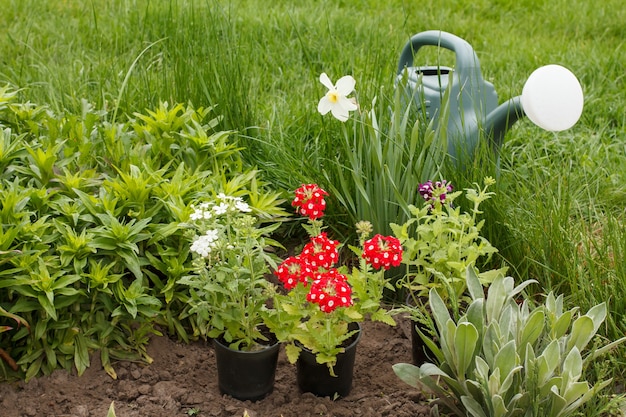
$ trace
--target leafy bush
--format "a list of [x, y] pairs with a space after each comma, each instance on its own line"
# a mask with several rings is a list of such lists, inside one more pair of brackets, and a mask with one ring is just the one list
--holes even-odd
[[[89, 353], [98, 348], [106, 372], [115, 377], [110, 359], [142, 358], [150, 361], [145, 349], [149, 334], [158, 333], [157, 323], [186, 341], [193, 324], [188, 318], [188, 291], [176, 282], [187, 273], [190, 266], [189, 247], [180, 224], [188, 218], [192, 204], [222, 193], [246, 198], [257, 215], [266, 220], [283, 215], [278, 194], [267, 190], [255, 170], [244, 167], [232, 132], [215, 130], [220, 118], [210, 118], [211, 109], [165, 103], [123, 123], [106, 121], [107, 114], [84, 102], [81, 114], [54, 114], [44, 106], [17, 102], [15, 93], [3, 88], [0, 93], [0, 208], [0, 307], [20, 316], [31, 326], [0, 334], [0, 344], [17, 362], [22, 376], [28, 379], [59, 367], [75, 367], [80, 375], [89, 365]], [[10, 371], [0, 362], [0, 368], [7, 378]]]

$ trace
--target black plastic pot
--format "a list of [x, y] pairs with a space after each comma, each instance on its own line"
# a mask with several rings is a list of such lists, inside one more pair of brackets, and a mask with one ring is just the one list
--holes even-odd
[[[430, 332], [426, 324], [411, 320], [412, 363], [418, 367], [427, 362], [431, 362], [432, 363], [435, 357], [431, 350], [424, 342], [417, 332], [417, 327], [424, 334], [428, 335]], [[413, 309], [418, 304], [425, 306], [427, 302], [427, 299], [419, 297], [415, 299], [410, 293], [406, 298], [405, 304]]]
[[271, 393], [273, 389], [280, 345], [275, 339], [271, 345], [261, 350], [248, 352], [231, 349], [220, 340], [214, 338], [214, 346], [216, 357], [218, 376], [218, 383], [220, 392], [241, 400], [249, 400], [254, 401], [262, 399]]
[[354, 337], [345, 348], [345, 351], [337, 356], [337, 362], [333, 368], [336, 377], [331, 376], [327, 364], [321, 364], [317, 363], [315, 354], [303, 347], [296, 363], [297, 371], [297, 382], [299, 387], [302, 392], [310, 392], [317, 396], [324, 397], [328, 396], [332, 398], [339, 397], [344, 397], [348, 395], [352, 387], [354, 363], [356, 355], [357, 345], [362, 334], [360, 325], [357, 323], [350, 323], [348, 327], [349, 331], [359, 330]]
[[419, 327], [421, 332], [428, 335], [428, 331], [425, 325], [420, 323], [412, 322], [411, 325], [412, 353], [412, 360], [414, 365], [419, 366], [427, 362], [431, 362], [432, 363], [435, 357], [432, 351], [424, 342], [417, 332], [416, 328]]

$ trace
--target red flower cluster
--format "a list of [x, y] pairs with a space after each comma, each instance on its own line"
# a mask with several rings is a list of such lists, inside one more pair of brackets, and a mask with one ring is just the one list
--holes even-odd
[[306, 263], [316, 272], [320, 268], [328, 269], [336, 263], [338, 259], [338, 253], [337, 248], [339, 242], [328, 238], [325, 232], [320, 234], [320, 235], [312, 237], [309, 243], [306, 244], [302, 251], [301, 256]]
[[283, 261], [277, 269], [275, 273], [278, 278], [283, 284], [286, 289], [291, 290], [301, 281], [306, 286], [309, 280], [312, 280], [314, 272], [308, 264], [299, 256], [292, 256]]
[[333, 268], [327, 271], [316, 274], [310, 290], [307, 296], [307, 301], [319, 304], [321, 311], [327, 313], [334, 311], [338, 307], [347, 307], [352, 305], [352, 300], [351, 296], [352, 290], [347, 281], [347, 277]]
[[392, 266], [399, 266], [402, 260], [402, 256], [403, 250], [399, 239], [392, 236], [384, 236], [377, 234], [372, 238], [364, 242], [364, 247], [362, 257], [375, 269], [380, 269], [382, 266], [386, 271]]
[[295, 190], [295, 197], [292, 203], [292, 206], [296, 207], [296, 211], [300, 212], [304, 216], [306, 216], [313, 220], [317, 219], [323, 216], [326, 205], [324, 198], [328, 193], [315, 184], [306, 184]]
[[[318, 235], [312, 236], [299, 255], [290, 257], [281, 263], [275, 273], [287, 290], [292, 290], [301, 282], [305, 287], [312, 283], [306, 296], [307, 301], [318, 304], [322, 312], [330, 313], [339, 307], [347, 307], [353, 305], [352, 290], [345, 275], [341, 274], [334, 266], [338, 261], [338, 250], [339, 242], [328, 238], [327, 234], [318, 230]], [[364, 243], [363, 258], [375, 269], [388, 269], [392, 266], [399, 266], [402, 260], [402, 246], [397, 238], [390, 236], [383, 236], [378, 234]], [[326, 204], [323, 197], [329, 195], [316, 184], [306, 184], [297, 189], [292, 204], [302, 215], [307, 216], [312, 220], [322, 217]]]

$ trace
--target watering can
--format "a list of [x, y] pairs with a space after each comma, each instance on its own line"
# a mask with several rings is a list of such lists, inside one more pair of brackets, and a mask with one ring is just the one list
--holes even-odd
[[[472, 155], [481, 137], [489, 140], [496, 149], [502, 144], [505, 134], [515, 122], [526, 116], [537, 125], [549, 131], [561, 131], [572, 127], [581, 116], [583, 107], [583, 93], [577, 78], [567, 69], [558, 65], [547, 65], [534, 71], [525, 84], [521, 95], [500, 104], [493, 84], [483, 79], [478, 58], [470, 44], [458, 36], [443, 31], [433, 30], [415, 34], [405, 46], [400, 56], [397, 73], [397, 84], [407, 76], [404, 85], [415, 105], [437, 128], [440, 123], [446, 123], [448, 153], [457, 161]], [[454, 68], [439, 66], [413, 66], [414, 58], [423, 46], [433, 46], [448, 49], [455, 54], [456, 64]]]

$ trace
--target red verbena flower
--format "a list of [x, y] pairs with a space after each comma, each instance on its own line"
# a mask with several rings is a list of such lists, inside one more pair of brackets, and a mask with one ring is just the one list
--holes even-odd
[[293, 256], [284, 260], [278, 267], [275, 272], [275, 274], [287, 290], [292, 290], [300, 281], [306, 286], [309, 280], [313, 280], [313, 271], [305, 261], [299, 256]]
[[322, 189], [316, 184], [306, 184], [295, 190], [295, 197], [292, 202], [292, 206], [296, 207], [296, 211], [312, 220], [318, 219], [323, 216], [326, 205], [324, 198], [328, 193]]
[[331, 269], [328, 271], [321, 272], [315, 275], [315, 279], [312, 284], [309, 292], [307, 295], [307, 301], [319, 304], [321, 312], [329, 313], [333, 311], [338, 307], [347, 307], [353, 304], [351, 296], [352, 290], [347, 281], [347, 277], [339, 272], [335, 269]]
[[339, 242], [328, 238], [325, 232], [324, 232], [316, 236], [310, 238], [310, 242], [305, 245], [300, 256], [311, 268], [315, 273], [319, 268], [328, 269], [338, 261], [338, 253], [337, 248]]
[[364, 242], [364, 248], [362, 256], [374, 269], [380, 269], [382, 266], [386, 271], [392, 266], [399, 266], [402, 260], [403, 249], [399, 240], [392, 236], [383, 236], [377, 233], [374, 237]]

